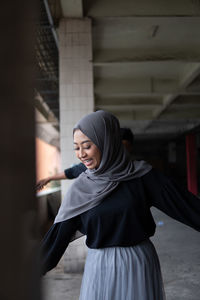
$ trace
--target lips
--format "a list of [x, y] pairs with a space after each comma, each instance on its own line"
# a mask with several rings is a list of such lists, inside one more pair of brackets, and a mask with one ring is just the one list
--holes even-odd
[[86, 165], [86, 167], [90, 166], [92, 164], [93, 160], [91, 159], [87, 159], [89, 160], [85, 160], [81, 161], [85, 164], [83, 165]]

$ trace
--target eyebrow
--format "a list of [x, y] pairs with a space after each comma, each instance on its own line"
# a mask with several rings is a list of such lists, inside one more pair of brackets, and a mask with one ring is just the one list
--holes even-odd
[[[83, 143], [91, 142], [91, 140], [86, 140], [80, 143], [81, 144], [85, 144]], [[74, 144], [79, 144], [75, 142], [74, 142]]]

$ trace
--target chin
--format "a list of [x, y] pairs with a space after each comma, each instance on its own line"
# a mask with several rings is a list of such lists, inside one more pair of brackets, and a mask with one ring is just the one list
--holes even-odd
[[95, 167], [91, 166], [89, 167], [86, 168], [93, 170], [91, 169], [95, 169]]
[[97, 167], [92, 165], [92, 166], [87, 167], [88, 169], [93, 170], [99, 168]]

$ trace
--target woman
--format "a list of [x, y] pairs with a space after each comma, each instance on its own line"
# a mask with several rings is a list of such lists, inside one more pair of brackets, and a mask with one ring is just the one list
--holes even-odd
[[43, 242], [44, 260], [44, 273], [56, 266], [70, 241], [82, 234], [87, 236], [86, 243], [89, 249], [85, 267], [80, 295], [80, 300], [134, 300], [161, 300], [165, 299], [162, 280], [158, 258], [154, 247], [148, 238], [154, 235], [155, 229], [155, 224], [150, 211], [150, 206], [155, 206], [172, 217], [200, 231], [200, 208], [199, 199], [187, 191], [181, 188], [168, 178], [155, 170], [145, 162], [132, 162], [122, 144], [119, 133], [119, 121], [112, 115], [103, 111], [97, 111], [82, 118], [74, 128], [74, 148], [76, 155], [87, 168], [86, 172], [82, 173], [74, 182], [69, 189], [65, 198], [62, 203], [54, 224], [46, 235]]

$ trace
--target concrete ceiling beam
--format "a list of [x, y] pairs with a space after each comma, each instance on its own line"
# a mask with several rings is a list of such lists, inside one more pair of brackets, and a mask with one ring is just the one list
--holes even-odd
[[[177, 92], [177, 93], [167, 95], [163, 100], [163, 106], [154, 111], [153, 118], [149, 123], [150, 124], [145, 125], [144, 130], [145, 131], [149, 128], [154, 120], [160, 118], [162, 115], [170, 106], [181, 93], [181, 89], [183, 89], [187, 88], [189, 84], [191, 84], [194, 79], [200, 74], [200, 65], [199, 63], [194, 65], [195, 64], [190, 65], [190, 68], [186, 67], [179, 82], [179, 88]], [[189, 113], [184, 116], [185, 118], [189, 117], [192, 118], [194, 117], [191, 113], [190, 115]], [[178, 117], [177, 115], [175, 116], [171, 114], [171, 117], [172, 119], [176, 117], [177, 118]], [[200, 113], [198, 115], [200, 118]]]
[[99, 109], [111, 111], [115, 112], [120, 111], [126, 112], [133, 111], [151, 111], [155, 109], [161, 105], [149, 104], [142, 105], [144, 104], [138, 105], [140, 104], [126, 105], [122, 104], [120, 105], [96, 105], [96, 108]]
[[169, 107], [173, 110], [179, 110], [183, 111], [185, 110], [190, 111], [190, 110], [194, 111], [195, 110], [199, 110], [200, 112], [200, 103], [198, 104], [189, 104], [191, 103], [185, 104], [174, 104], [174, 103]]
[[186, 65], [184, 72], [180, 80], [180, 84], [179, 84], [181, 88], [185, 88], [189, 86], [195, 79], [196, 78], [200, 75], [200, 63], [195, 63], [197, 64], [192, 64]]
[[[200, 9], [196, 15], [194, 14], [186, 15], [188, 14], [182, 14], [178, 15], [178, 14], [165, 15], [161, 14], [161, 15], [150, 14], [142, 15], [144, 14], [121, 16], [119, 15], [111, 17], [107, 16], [95, 17], [93, 20], [93, 30], [95, 34], [99, 34], [103, 33], [103, 29], [107, 29], [105, 33], [110, 33], [110, 29], [114, 29], [115, 26], [122, 34], [122, 30], [129, 29], [129, 31], [124, 33], [125, 35], [129, 33], [135, 29], [137, 29], [143, 25], [141, 29], [148, 25], [154, 25], [151, 29], [155, 29], [155, 20], [157, 24], [164, 26], [173, 26], [175, 21], [179, 27], [183, 25], [187, 22], [187, 25], [195, 25], [199, 24]], [[114, 35], [117, 35], [118, 32], [114, 32]], [[130, 25], [135, 25], [132, 29]]]
[[[118, 83], [130, 82], [134, 84], [142, 84], [138, 82], [144, 83], [144, 85], [148, 82], [151, 86], [152, 90], [156, 84], [176, 83], [178, 87], [180, 84], [180, 75], [183, 71], [185, 67], [186, 63], [182, 62], [167, 61], [163, 61], [151, 62], [144, 61], [142, 62], [134, 62], [130, 63], [126, 62], [113, 64], [106, 64], [103, 66], [98, 66], [94, 67], [94, 72], [95, 82], [108, 81], [110, 82], [118, 80]], [[197, 65], [196, 64], [188, 64], [191, 65]]]
[[[112, 112], [122, 120], [126, 120], [131, 116], [133, 120], [151, 120], [153, 116], [154, 112], [154, 110], [159, 106], [152, 105], [148, 105], [144, 106], [140, 105], [103, 105], [99, 106], [99, 104], [96, 108], [96, 109], [100, 109]], [[200, 118], [200, 106], [196, 107], [192, 107], [188, 106], [183, 108], [181, 106], [177, 105], [174, 109], [174, 107], [167, 112], [165, 114], [161, 116], [159, 120], [167, 120], [171, 121], [176, 120], [175, 125], [177, 121], [178, 120], [183, 120], [184, 123], [187, 120], [191, 120]], [[148, 123], [153, 121], [148, 121], [144, 123], [142, 127], [144, 127], [144, 124], [148, 125]]]
[[115, 114], [119, 119], [120, 120], [129, 120], [142, 121], [142, 122], [147, 120], [151, 120], [152, 118], [152, 111], [150, 110], [141, 111], [137, 110], [133, 110], [125, 111], [121, 110], [117, 111], [113, 111], [109, 109], [106, 110], [108, 111]]
[[171, 1], [167, 1], [161, 0], [163, 1], [151, 0], [152, 1], [144, 0], [137, 1], [127, 0], [122, 1], [110, 0], [100, 0], [92, 1], [86, 0], [88, 1], [84, 1], [85, 9], [87, 15], [92, 17], [119, 16], [153, 16], [161, 15], [166, 16], [173, 16], [171, 15], [179, 16], [184, 15], [182, 16], [200, 15], [200, 6], [199, 1], [185, 0], [181, 1], [177, 0]]
[[126, 96], [120, 97], [119, 96], [113, 97], [101, 98], [95, 95], [95, 100], [96, 106], [103, 105], [150, 105], [159, 105], [163, 104], [163, 102], [162, 97], [154, 97], [156, 96], [149, 97], [151, 96], [146, 97], [136, 96], [138, 97], [131, 96], [133, 97], [124, 97]]
[[52, 145], [58, 148], [59, 150], [59, 133], [57, 129], [55, 128], [58, 126], [58, 122], [52, 118], [48, 119], [46, 119], [42, 113], [37, 109], [39, 108], [35, 108], [35, 117], [36, 125], [35, 123], [36, 136], [41, 139], [47, 143]]
[[177, 50], [175, 51], [171, 49], [160, 50], [159, 52], [151, 49], [145, 51], [141, 51], [133, 49], [127, 50], [128, 49], [120, 50], [115, 49], [107, 50], [95, 50], [94, 53], [93, 67], [100, 67], [126, 64], [127, 63], [129, 64], [137, 62], [145, 63], [146, 62], [157, 62], [155, 63], [170, 62], [195, 63], [200, 61], [200, 47], [194, 50], [192, 49], [188, 49], [179, 51]]
[[98, 98], [102, 98], [102, 99], [106, 98], [107, 99], [116, 97], [116, 100], [119, 96], [121, 99], [125, 99], [133, 97], [134, 98], [138, 98], [142, 97], [145, 98], [150, 101], [153, 98], [151, 97], [159, 98], [164, 97], [162, 101], [166, 106], [167, 108], [167, 104], [171, 104], [168, 102], [177, 99], [178, 96], [199, 96], [200, 93], [198, 92], [193, 92], [179, 91], [179, 93], [169, 95], [168, 92], [147, 92], [149, 91], [143, 92], [144, 91], [136, 92], [132, 91], [128, 92], [124, 91], [118, 92], [113, 90], [106, 93], [103, 90], [102, 93], [95, 93]]
[[63, 17], [78, 18], [82, 18], [83, 16], [83, 5], [82, 0], [60, 0], [61, 5], [62, 15]]
[[51, 123], [55, 125], [58, 125], [58, 121], [56, 117], [55, 116], [52, 111], [44, 100], [42, 96], [36, 91], [34, 105], [36, 109], [40, 112], [41, 116], [43, 116], [43, 119], [36, 119], [36, 122], [47, 122]]
[[[119, 111], [123, 112], [134, 111], [143, 111], [147, 110], [149, 111], [153, 111], [162, 107], [162, 104], [158, 105], [152, 103], [146, 104], [137, 104], [127, 105], [122, 103], [121, 105], [109, 105], [105, 104], [101, 105], [96, 104], [96, 109], [100, 109], [105, 110], [116, 112]], [[191, 115], [194, 114], [195, 116], [197, 111], [199, 116], [200, 112], [200, 103], [198, 104], [192, 104], [192, 105], [188, 103], [189, 104], [173, 104], [170, 106], [170, 110], [169, 110], [171, 114], [175, 114], [178, 113], [179, 115], [183, 114], [183, 116], [187, 115], [187, 114]]]
[[179, 95], [197, 95], [200, 93], [197, 91], [188, 91], [184, 89], [180, 89], [178, 85], [178, 81], [170, 79], [144, 79], [138, 80], [118, 80], [120, 79], [112, 80], [101, 80], [96, 79], [95, 86], [95, 94], [102, 98], [107, 97], [113, 97], [117, 96], [123, 98], [124, 96], [127, 97], [135, 96], [139, 95], [145, 97], [149, 95], [161, 96], [166, 96], [163, 102], [163, 107], [167, 107], [171, 103], [172, 99], [174, 99]]

